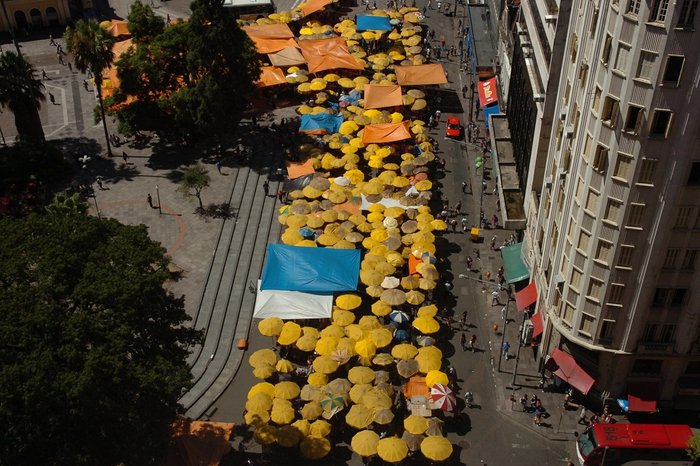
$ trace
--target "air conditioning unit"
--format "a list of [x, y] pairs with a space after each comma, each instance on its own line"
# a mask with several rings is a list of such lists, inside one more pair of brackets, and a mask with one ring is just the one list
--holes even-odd
[[533, 95], [533, 100], [536, 102], [544, 102], [545, 98], [545, 95], [543, 94], [537, 94]]
[[561, 120], [565, 120], [566, 116], [568, 112], [568, 108], [567, 107], [563, 107], [560, 111], [560, 115], [559, 116]]
[[545, 15], [545, 22], [551, 23], [555, 23], [557, 20], [558, 16], [556, 15]]
[[564, 135], [567, 139], [571, 139], [572, 138], [574, 134], [574, 130], [573, 126], [566, 126], [564, 130]]
[[551, 188], [552, 184], [552, 176], [547, 176], [546, 178], [545, 176], [544, 183], [546, 188]]
[[568, 171], [566, 170], [564, 170], [559, 173], [559, 177], [561, 180], [565, 180], [568, 175]]

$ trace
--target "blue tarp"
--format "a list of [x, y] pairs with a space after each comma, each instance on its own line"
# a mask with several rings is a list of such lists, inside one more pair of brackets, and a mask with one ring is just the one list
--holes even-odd
[[356, 31], [362, 31], [369, 30], [390, 31], [393, 29], [389, 17], [373, 16], [357, 16], [357, 26]]
[[334, 115], [326, 113], [321, 113], [319, 114], [314, 114], [302, 115], [301, 120], [300, 132], [309, 131], [309, 132], [321, 130], [325, 131], [328, 133], [334, 133], [338, 132], [340, 126], [344, 120], [343, 115]]
[[501, 114], [501, 110], [499, 105], [497, 101], [496, 103], [492, 104], [489, 106], [483, 108], [483, 113], [485, 122], [485, 126], [488, 130], [489, 126], [489, 115], [494, 115]]
[[325, 293], [339, 291], [352, 291], [357, 290], [360, 264], [360, 250], [298, 247], [279, 244], [269, 244], [268, 249], [268, 255], [262, 277], [261, 290], [276, 290], [297, 291], [313, 293]]

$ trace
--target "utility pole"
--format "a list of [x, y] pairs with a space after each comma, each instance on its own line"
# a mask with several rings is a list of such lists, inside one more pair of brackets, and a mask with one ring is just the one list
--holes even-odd
[[516, 386], [516, 382], [517, 372], [519, 360], [520, 352], [522, 345], [522, 329], [524, 328], [525, 318], [525, 312], [523, 312], [523, 317], [521, 326], [518, 335], [518, 347], [516, 355], [515, 365], [513, 371], [513, 376], [511, 384], [512, 388]]

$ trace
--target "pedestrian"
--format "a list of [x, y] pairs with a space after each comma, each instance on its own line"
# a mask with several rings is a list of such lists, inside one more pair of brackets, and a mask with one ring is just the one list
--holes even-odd
[[482, 180], [482, 194], [486, 192], [487, 188], [487, 182], [484, 180]]
[[283, 201], [283, 192], [282, 190], [278, 190], [277, 195], [278, 200], [282, 203]]
[[[462, 86], [462, 95], [466, 100], [467, 95], [467, 91], [468, 89], [466, 85], [466, 84]], [[460, 43], [461, 45], [461, 42]]]
[[468, 229], [468, 220], [466, 216], [463, 216], [461, 220], [462, 228], [463, 232], [465, 232], [466, 233]]
[[461, 189], [464, 195], [465, 193], [466, 195], [467, 186], [468, 186], [466, 181], [462, 181], [461, 185]]
[[474, 334], [472, 334], [469, 341], [470, 348], [473, 353], [475, 349], [475, 343], [477, 339], [476, 335]]
[[450, 225], [451, 225], [453, 233], [454, 232], [456, 232], [457, 222], [458, 221], [454, 218], [453, 217], [450, 221]]
[[496, 195], [498, 192], [498, 187], [497, 182], [494, 186], [492, 193], [494, 195]]
[[462, 202], [460, 201], [458, 201], [455, 205], [454, 210], [454, 214], [456, 215], [460, 215], [461, 213]]
[[496, 249], [496, 245], [497, 237], [498, 236], [494, 235], [491, 240], [491, 249], [495, 250]]
[[122, 157], [123, 159], [125, 164], [128, 163], [128, 156], [126, 152], [124, 151], [123, 150]]
[[147, 202], [150, 208], [153, 208], [153, 203], [151, 194], [149, 193], [147, 196]]
[[466, 260], [467, 266], [469, 271], [473, 270], [472, 269], [473, 261], [471, 257], [469, 255]]
[[460, 339], [460, 343], [463, 350], [464, 351], [466, 351], [466, 345], [467, 341], [465, 333], [462, 333]]
[[442, 47], [443, 49], [445, 45], [445, 43], [446, 41], [444, 36], [441, 36], [440, 39], [440, 43]]
[[435, 111], [435, 118], [439, 123], [441, 116], [441, 112], [439, 109]]
[[58, 54], [58, 60], [60, 65], [65, 65], [65, 63], [62, 55], [60, 54]]
[[169, 25], [171, 21], [171, 18], [169, 14], [166, 14], [166, 25]]
[[499, 296], [499, 292], [495, 290], [492, 293], [492, 306], [496, 305], [500, 305]]
[[432, 6], [432, 0], [428, 0], [427, 4], [427, 8], [431, 10], [433, 9]]
[[87, 80], [83, 80], [83, 86], [86, 92], [90, 90], [89, 89], [88, 85]]
[[507, 305], [501, 309], [501, 317], [504, 322], [507, 320]]
[[218, 158], [215, 163], [215, 166], [219, 174], [222, 174], [221, 167], [221, 162]]
[[492, 223], [492, 228], [496, 228], [498, 224], [498, 218], [495, 214], [492, 216], [491, 225]]
[[53, 105], [56, 105], [55, 98], [53, 94], [51, 93], [49, 93], [49, 97], [50, 101]]
[[507, 361], [509, 357], [509, 355], [508, 353], [510, 348], [510, 344], [506, 341], [502, 344], [502, 353], [506, 360]]
[[466, 330], [467, 322], [467, 311], [463, 311], [462, 315], [460, 319], [460, 326], [463, 332], [464, 331]]
[[57, 45], [56, 44], [52, 34], [50, 34], [49, 37], [50, 41], [50, 45], [53, 46]]
[[104, 190], [104, 188], [102, 182], [102, 177], [97, 175], [96, 182], [100, 190]]
[[583, 406], [579, 415], [578, 424], [587, 425], [587, 421], [586, 410], [585, 406]]
[[522, 408], [523, 413], [524, 412], [528, 411], [528, 395], [526, 394], [522, 394], [524, 395], [520, 397], [519, 402]]
[[263, 184], [263, 188], [265, 197], [267, 197], [269, 194], [269, 183], [267, 179]]
[[46, 69], [42, 69], [42, 79], [47, 80], [49, 80], [49, 78], [45, 70]]

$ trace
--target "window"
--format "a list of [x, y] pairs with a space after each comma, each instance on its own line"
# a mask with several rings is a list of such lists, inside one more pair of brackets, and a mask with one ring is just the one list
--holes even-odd
[[601, 94], [602, 96], [602, 90], [600, 87], [596, 86], [594, 93], [592, 105], [592, 110], [594, 114], [598, 114], [598, 108], [600, 104]]
[[643, 50], [641, 52], [636, 74], [636, 78], [645, 80], [650, 81], [652, 80], [652, 72], [656, 57], [655, 53]]
[[601, 115], [601, 120], [606, 123], [610, 126], [614, 126], [616, 122], [619, 111], [619, 101], [615, 98], [610, 96], [606, 96], [605, 98], [603, 107]]
[[679, 288], [670, 290], [672, 291], [670, 300], [669, 307], [675, 308], [682, 307], [685, 301], [685, 297], [687, 293], [687, 289]]
[[663, 343], [672, 343], [675, 339], [675, 334], [677, 325], [673, 324], [665, 324], [661, 326], [657, 341]]
[[589, 66], [585, 61], [581, 64], [579, 72], [579, 87], [582, 88], [584, 87], [587, 81], [587, 77]]
[[628, 220], [627, 225], [633, 227], [641, 227], [643, 212], [644, 214], [645, 204], [638, 204], [634, 203], [630, 205], [630, 212]]
[[583, 251], [587, 251], [588, 247], [590, 241], [591, 235], [582, 230], [580, 234], [578, 244], [577, 243], [577, 248]]
[[665, 139], [668, 135], [671, 125], [673, 114], [670, 110], [654, 110], [654, 112], [650, 129], [649, 136], [655, 138], [663, 138]]
[[606, 34], [606, 37], [603, 49], [601, 56], [601, 62], [606, 66], [609, 62], [610, 57], [612, 48], [612, 42], [613, 38], [610, 34]]
[[690, 271], [694, 270], [697, 257], [697, 252], [699, 251], [692, 249], [688, 249], [690, 250], [686, 250], [685, 254], [681, 263], [681, 269], [683, 270]]
[[685, 206], [677, 208], [676, 219], [674, 224], [674, 228], [678, 228], [683, 229], [689, 228], [689, 221], [694, 208], [689, 206]]
[[620, 248], [620, 253], [618, 259], [618, 266], [623, 267], [631, 267], [632, 255], [634, 251], [634, 246], [628, 245], [622, 245]]
[[578, 180], [575, 193], [575, 199], [580, 206], [581, 204], [582, 199], [582, 195], [584, 188], [584, 182], [582, 178], [578, 177]]
[[612, 339], [613, 335], [615, 321], [609, 320], [603, 320], [602, 323], [599, 338], [608, 340]]
[[592, 335], [593, 327], [596, 319], [594, 316], [583, 313], [580, 324], [579, 331], [584, 334], [590, 336]]
[[622, 154], [618, 153], [617, 159], [614, 171], [613, 176], [627, 181], [632, 159], [632, 158]]
[[644, 110], [644, 108], [642, 107], [630, 104], [628, 108], [623, 130], [630, 133], [638, 134]]
[[640, 7], [641, 1], [642, 0], [629, 0], [629, 1], [626, 13], [633, 15], [638, 15]]
[[621, 284], [617, 284], [613, 283], [609, 288], [610, 292], [609, 295], [608, 302], [612, 304], [622, 304], [622, 300], [623, 298], [625, 285]]
[[653, 185], [653, 180], [657, 163], [656, 159], [643, 158], [641, 162], [641, 167], [639, 172], [638, 183], [642, 184], [646, 184]]
[[596, 301], [600, 301], [601, 292], [603, 288], [603, 284], [600, 280], [594, 279], [590, 279], [589, 286], [587, 296], [595, 300]]
[[588, 133], [587, 133], [584, 145], [583, 152], [583, 157], [588, 163], [590, 151], [592, 144], [592, 136]]
[[662, 360], [644, 359], [638, 359], [634, 362], [632, 370], [632, 374], [643, 375], [657, 375], [661, 373], [662, 364]]
[[618, 224], [620, 215], [620, 211], [622, 203], [617, 200], [609, 198], [606, 208], [605, 213], [604, 219], [615, 224]]
[[669, 0], [653, 0], [650, 11], [649, 18], [649, 22], [655, 22], [662, 23], [665, 21], [668, 10]]
[[569, 303], [567, 301], [563, 307], [561, 316], [563, 321], [567, 323], [569, 327], [571, 327], [571, 323], [573, 319], [574, 311], [574, 306]]
[[700, 186], [700, 162], [693, 162], [687, 184], [693, 186]]
[[666, 65], [664, 71], [663, 77], [663, 81], [664, 85], [678, 86], [682, 73], [684, 65], [685, 57], [676, 55], [669, 55], [666, 60]]
[[575, 62], [577, 57], [578, 43], [578, 35], [574, 32], [571, 39], [570, 48], [570, 52], [571, 62], [573, 63]]
[[676, 269], [676, 263], [677, 259], [680, 249], [676, 248], [669, 248], [666, 252], [665, 260], [664, 261], [663, 268], [668, 269]]
[[[589, 29], [589, 37], [592, 37], [595, 33], [599, 16], [599, 8], [595, 8], [593, 12], [591, 23]], [[613, 4], [617, 7], [618, 0], [613, 0]]]
[[570, 287], [578, 291], [579, 289], [582, 276], [582, 271], [579, 270], [574, 267], [572, 270], [571, 274], [570, 283], [569, 282]]
[[651, 307], [665, 307], [667, 301], [670, 294], [670, 289], [666, 288], [655, 288], [655, 292], [653, 297]]
[[698, 0], [683, 0], [678, 21], [677, 26], [681, 28], [694, 28], [694, 20], [696, 12], [698, 5]]
[[609, 260], [612, 247], [610, 243], [603, 241], [599, 241], [596, 253], [595, 259], [607, 264]]
[[586, 201], [585, 209], [590, 211], [593, 212], [597, 209], [598, 205], [599, 194], [595, 191], [589, 190], [588, 193]]
[[609, 150], [607, 147], [600, 145], [597, 145], [595, 154], [592, 165], [593, 169], [603, 173], [606, 171], [608, 164], [608, 154]]
[[619, 43], [616, 57], [615, 61], [614, 70], [624, 73], [626, 72], [627, 64], [630, 50], [630, 46], [625, 44]]
[[644, 328], [642, 336], [642, 341], [647, 342], [652, 342], [656, 340], [656, 335], [658, 327], [658, 324], [654, 323], [647, 323]]
[[574, 235], [576, 228], [576, 223], [574, 217], [570, 218], [568, 227], [567, 232], [567, 238], [571, 241], [569, 242], [573, 241]]

